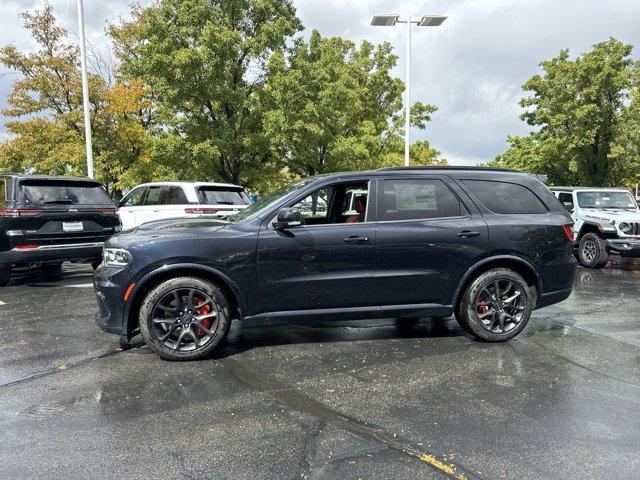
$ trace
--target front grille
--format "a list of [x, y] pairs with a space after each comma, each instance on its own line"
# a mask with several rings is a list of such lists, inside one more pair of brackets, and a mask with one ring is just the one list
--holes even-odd
[[640, 236], [640, 223], [638, 222], [625, 222], [629, 224], [631, 228], [630, 229], [627, 233], [623, 232], [621, 232], [625, 235], [632, 236]]

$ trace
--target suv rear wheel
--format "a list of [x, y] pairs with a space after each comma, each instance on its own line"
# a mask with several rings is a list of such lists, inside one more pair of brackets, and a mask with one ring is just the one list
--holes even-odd
[[456, 312], [457, 319], [463, 329], [475, 337], [488, 342], [499, 342], [506, 341], [514, 337], [523, 330], [528, 322], [534, 307], [534, 300], [529, 286], [522, 276], [509, 269], [499, 268], [490, 270], [481, 274], [472, 281], [463, 294]]
[[210, 355], [227, 334], [231, 323], [229, 304], [223, 292], [215, 285], [202, 279], [193, 277], [179, 277], [163, 282], [148, 293], [141, 306], [139, 318], [140, 331], [145, 341], [150, 348], [164, 359], [178, 361], [201, 359]]
[[10, 266], [0, 266], [0, 286], [6, 286], [9, 282], [11, 277], [12, 267]]
[[578, 252], [579, 260], [582, 265], [586, 267], [595, 269], [604, 267], [609, 262], [610, 256], [605, 240], [595, 233], [590, 232], [585, 234], [580, 240]]

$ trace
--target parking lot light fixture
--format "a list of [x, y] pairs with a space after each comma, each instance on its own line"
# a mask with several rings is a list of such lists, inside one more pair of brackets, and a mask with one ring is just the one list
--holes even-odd
[[439, 15], [425, 15], [418, 21], [412, 20], [410, 16], [402, 20], [398, 14], [375, 14], [371, 22], [371, 26], [394, 26], [398, 23], [406, 23], [406, 66], [405, 81], [406, 85], [405, 98], [405, 142], [404, 165], [409, 167], [410, 135], [410, 80], [411, 66], [411, 28], [412, 24], [416, 24], [420, 26], [436, 27], [441, 25], [446, 20], [447, 16]]
[[396, 22], [398, 21], [399, 15], [395, 14], [378, 14], [373, 17], [371, 24], [373, 26], [395, 26]]

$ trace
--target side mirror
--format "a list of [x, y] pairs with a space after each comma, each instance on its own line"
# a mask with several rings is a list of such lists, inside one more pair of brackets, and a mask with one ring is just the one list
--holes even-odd
[[301, 213], [298, 209], [292, 208], [283, 208], [279, 210], [277, 217], [276, 222], [273, 223], [274, 228], [278, 230], [285, 230], [291, 228], [300, 226], [304, 224], [304, 221]]

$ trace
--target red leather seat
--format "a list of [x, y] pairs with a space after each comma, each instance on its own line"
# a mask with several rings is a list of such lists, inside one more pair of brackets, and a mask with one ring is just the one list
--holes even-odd
[[358, 196], [354, 202], [354, 208], [357, 213], [356, 215], [352, 215], [346, 218], [345, 223], [354, 223], [363, 222], [365, 218], [366, 208], [366, 197], [362, 196]]

